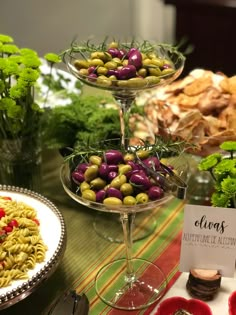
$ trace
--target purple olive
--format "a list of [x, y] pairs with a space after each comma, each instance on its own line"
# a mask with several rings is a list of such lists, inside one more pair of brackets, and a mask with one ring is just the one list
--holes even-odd
[[118, 172], [118, 165], [113, 164], [109, 164], [111, 165], [108, 165], [109, 172], [115, 171], [113, 172]]
[[106, 196], [106, 191], [103, 189], [102, 189], [96, 192], [96, 202], [98, 202], [102, 203]]
[[120, 51], [119, 53], [119, 49], [111, 47], [112, 48], [109, 48], [107, 52], [113, 57], [111, 58], [119, 57]]
[[133, 53], [137, 51], [137, 48], [132, 47], [132, 49], [131, 47], [127, 53], [127, 58], [129, 58]]
[[[127, 178], [127, 179], [131, 179], [130, 178], [133, 174], [141, 172], [140, 171], [140, 169], [136, 169], [132, 170], [128, 172], [125, 174]], [[146, 175], [145, 173], [144, 175]]]
[[139, 170], [140, 169], [140, 165], [136, 163], [135, 162], [130, 160], [131, 161], [127, 161], [127, 164], [131, 166], [132, 168], [132, 170]]
[[124, 49], [120, 49], [119, 51], [118, 58], [122, 59], [123, 58], [127, 55], [127, 51]]
[[88, 80], [90, 81], [94, 81], [95, 82], [98, 76], [94, 73], [90, 73], [88, 76]]
[[90, 66], [88, 69], [88, 73], [90, 74], [95, 73], [96, 67], [94, 66]]
[[149, 188], [148, 193], [149, 199], [153, 200], [157, 200], [163, 197], [164, 193], [163, 189], [161, 187], [157, 186], [153, 186]]
[[101, 163], [100, 168], [99, 166], [99, 171], [98, 171], [101, 178], [107, 178], [109, 171], [109, 167], [107, 163]]
[[107, 73], [107, 75], [108, 77], [113, 75], [117, 77], [118, 77], [119, 73], [120, 72], [116, 69], [109, 69]]
[[154, 170], [159, 170], [160, 166], [160, 162], [158, 158], [156, 157], [150, 157], [144, 160], [143, 161], [144, 164], [148, 167]]
[[84, 173], [89, 166], [89, 164], [87, 163], [81, 163], [77, 165], [76, 170]]
[[115, 197], [122, 200], [123, 198], [123, 196], [120, 190], [114, 187], [109, 187], [107, 190], [107, 196], [110, 197]]
[[111, 181], [115, 178], [117, 177], [118, 173], [114, 171], [110, 171], [112, 172], [109, 172], [107, 177], [109, 181]]
[[146, 190], [150, 188], [152, 184], [151, 184], [150, 180], [146, 174], [142, 171], [139, 171], [139, 172], [132, 174], [130, 178], [130, 183], [135, 185], [139, 186], [140, 189], [142, 189]]
[[78, 185], [84, 181], [84, 174], [80, 171], [79, 171], [76, 170], [72, 172], [71, 177], [72, 175], [72, 179], [77, 185], [78, 183]]
[[142, 55], [138, 49], [137, 49], [133, 51], [129, 54], [128, 63], [128, 65], [133, 65], [136, 69], [137, 70], [142, 67]]
[[118, 75], [118, 79], [122, 80], [126, 80], [131, 78], [136, 77], [136, 67], [133, 65], [128, 65], [123, 67], [119, 70]]
[[105, 160], [107, 164], [118, 164], [122, 162], [123, 162], [123, 156], [121, 152], [120, 151], [111, 149], [112, 150], [108, 150], [105, 154]]

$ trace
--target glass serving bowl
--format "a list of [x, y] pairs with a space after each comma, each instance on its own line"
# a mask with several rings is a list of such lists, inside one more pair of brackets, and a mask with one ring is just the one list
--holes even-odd
[[[60, 175], [62, 184], [65, 191], [71, 198], [80, 204], [102, 212], [119, 214], [123, 232], [123, 237], [125, 248], [125, 258], [113, 261], [104, 266], [98, 273], [95, 280], [95, 285], [96, 291], [101, 300], [112, 307], [125, 310], [136, 310], [145, 308], [161, 298], [165, 292], [167, 283], [166, 276], [159, 267], [151, 262], [138, 258], [132, 258], [133, 230], [136, 214], [143, 212], [147, 212], [166, 203], [173, 198], [173, 186], [165, 191], [163, 196], [159, 199], [154, 201], [149, 201], [145, 203], [139, 203], [132, 205], [127, 205], [121, 204], [117, 205], [111, 204], [106, 204], [85, 199], [79, 195], [72, 179], [72, 172], [79, 163], [75, 156], [74, 158], [66, 161], [62, 164]], [[186, 172], [186, 163], [179, 155], [176, 159], [176, 168], [179, 173]], [[187, 189], [185, 184], [178, 176], [173, 175], [180, 190], [180, 197], [184, 198], [183, 190]], [[83, 161], [88, 157], [88, 152], [83, 152], [79, 157], [79, 161]], [[104, 287], [107, 283], [109, 278], [109, 287], [104, 291]], [[172, 166], [175, 166], [175, 158], [172, 158]], [[93, 150], [89, 155], [95, 155]], [[176, 174], [171, 169], [170, 174]], [[120, 143], [121, 150], [125, 150], [124, 149]], [[118, 277], [112, 277], [115, 273]], [[166, 181], [165, 187], [168, 186]]]
[[[109, 42], [106, 40], [98, 45], [88, 42], [85, 44], [74, 42], [69, 49], [64, 52], [63, 59], [69, 71], [78, 79], [85, 84], [96, 88], [110, 91], [120, 108], [120, 128], [123, 147], [126, 146], [125, 140], [128, 136], [127, 119], [127, 114], [138, 93], [147, 89], [151, 89], [159, 85], [167, 84], [178, 78], [183, 69], [185, 61], [184, 55], [171, 45], [153, 43], [146, 41], [141, 42], [132, 41], [128, 43], [116, 42]], [[116, 54], [109, 49], [117, 49]]]

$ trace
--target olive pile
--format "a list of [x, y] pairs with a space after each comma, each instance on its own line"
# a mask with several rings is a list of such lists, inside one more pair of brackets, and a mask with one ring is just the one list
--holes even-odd
[[158, 57], [155, 51], [144, 53], [137, 48], [132, 47], [127, 50], [124, 48], [119, 48], [117, 42], [110, 43], [105, 51], [94, 51], [86, 58], [77, 59], [74, 61], [74, 65], [81, 77], [91, 82], [96, 82], [96, 84], [107, 87], [114, 86], [121, 88], [135, 88], [150, 87], [159, 83], [161, 77], [173, 73], [175, 70], [173, 64], [170, 60], [164, 58]]
[[[146, 203], [150, 200], [156, 200], [161, 199], [164, 195], [164, 191], [161, 186], [161, 182], [158, 182], [148, 175], [147, 169], [144, 165], [156, 171], [162, 172], [166, 176], [165, 172], [162, 168], [159, 159], [155, 156], [150, 155], [150, 151], [142, 149], [137, 151], [135, 156], [133, 152], [123, 154], [118, 150], [108, 150], [104, 152], [102, 156], [96, 155], [91, 155], [88, 157], [88, 161], [79, 163], [71, 173], [71, 177], [76, 193], [85, 199], [95, 202], [102, 203], [108, 205], [132, 205]], [[142, 163], [139, 162], [141, 159]]]

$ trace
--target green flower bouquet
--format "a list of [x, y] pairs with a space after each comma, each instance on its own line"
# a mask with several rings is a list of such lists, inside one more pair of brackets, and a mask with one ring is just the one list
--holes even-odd
[[[40, 167], [41, 151], [40, 135], [41, 133], [41, 120], [44, 110], [35, 102], [35, 90], [40, 73], [40, 69], [41, 61], [36, 51], [28, 48], [20, 48], [14, 44], [13, 38], [7, 35], [0, 34], [0, 151], [0, 184], [21, 186], [32, 189], [39, 190], [38, 184], [39, 178], [32, 179], [36, 169]], [[52, 65], [60, 60], [56, 54], [48, 54], [44, 58]]]
[[225, 141], [220, 145], [220, 149], [223, 150], [221, 153], [214, 153], [202, 159], [198, 166], [200, 171], [209, 171], [214, 181], [214, 191], [211, 197], [211, 205], [217, 207], [236, 208], [236, 141]]

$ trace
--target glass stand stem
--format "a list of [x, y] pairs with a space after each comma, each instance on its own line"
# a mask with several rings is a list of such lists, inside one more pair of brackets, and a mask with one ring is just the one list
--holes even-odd
[[127, 94], [129, 95], [123, 94], [113, 94], [113, 96], [119, 105], [120, 107], [119, 115], [120, 119], [120, 124], [121, 140], [121, 144], [126, 150], [128, 146], [129, 128], [129, 123], [128, 118], [129, 110], [132, 104], [135, 99], [135, 95], [133, 94]]
[[132, 244], [133, 246], [132, 234], [134, 223], [135, 217], [135, 213], [121, 213], [121, 219], [124, 236], [124, 242], [126, 253], [126, 277], [125, 281], [130, 284], [134, 283], [135, 278], [135, 274], [132, 261]]

